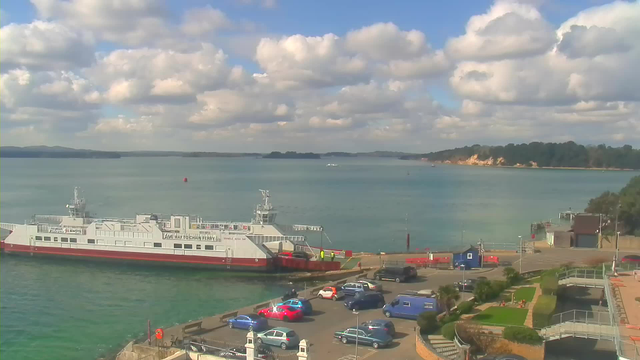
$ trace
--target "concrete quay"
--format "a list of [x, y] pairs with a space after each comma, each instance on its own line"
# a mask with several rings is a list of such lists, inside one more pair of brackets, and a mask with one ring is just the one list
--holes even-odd
[[[300, 291], [300, 297], [310, 298], [314, 310], [312, 315], [304, 318], [301, 322], [287, 323], [275, 320], [268, 320], [271, 327], [281, 326], [288, 327], [296, 331], [301, 339], [307, 339], [310, 343], [310, 357], [326, 359], [348, 360], [355, 359], [355, 345], [351, 344], [345, 345], [333, 338], [333, 333], [364, 321], [384, 318], [381, 309], [361, 310], [357, 316], [345, 308], [342, 301], [321, 300], [311, 295], [322, 286], [317, 286], [306, 291]], [[188, 335], [195, 340], [202, 339], [208, 345], [224, 348], [244, 345], [247, 331], [227, 328], [224, 315], [254, 314], [260, 309], [281, 301], [277, 298], [227, 313], [208, 317], [202, 319], [202, 330]], [[359, 359], [369, 358], [373, 360], [398, 359], [421, 359], [416, 352], [415, 320], [409, 320], [393, 318], [397, 333], [393, 343], [389, 348], [374, 349], [366, 346], [359, 346]], [[585, 264], [588, 259], [610, 257], [614, 253], [599, 250], [569, 249], [544, 249], [539, 253], [523, 255], [522, 270], [527, 271], [552, 268], [571, 261], [576, 265]], [[436, 289], [440, 286], [462, 280], [462, 270], [418, 269], [419, 278], [410, 283], [399, 283], [383, 281], [384, 296], [387, 303], [394, 299], [399, 293], [406, 290]], [[402, 261], [406, 258], [415, 256], [415, 254], [395, 254], [382, 256], [374, 255], [361, 257], [362, 267], [377, 267], [381, 259], [387, 261]], [[484, 276], [490, 279], [502, 279], [502, 267], [464, 271], [465, 278]], [[184, 338], [183, 329], [186, 324], [164, 329], [164, 341], [170, 341], [172, 337]], [[296, 350], [284, 350], [273, 348], [279, 359], [295, 359]], [[513, 268], [519, 269], [520, 265], [519, 255], [501, 255], [501, 260], [511, 261]], [[352, 281], [361, 275], [351, 276], [341, 281]], [[463, 294], [463, 300], [468, 298], [471, 294]], [[620, 251], [622, 257], [629, 253]], [[155, 339], [151, 345], [156, 346]], [[327, 284], [335, 284], [336, 280]], [[373, 269], [367, 273], [372, 274]]]

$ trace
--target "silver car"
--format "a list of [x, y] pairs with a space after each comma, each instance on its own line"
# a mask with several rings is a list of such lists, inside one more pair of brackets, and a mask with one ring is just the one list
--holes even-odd
[[284, 327], [277, 327], [272, 329], [261, 332], [257, 334], [257, 342], [260, 344], [264, 344], [268, 345], [277, 346], [284, 350], [295, 347], [299, 344], [300, 340], [297, 334], [291, 329]]

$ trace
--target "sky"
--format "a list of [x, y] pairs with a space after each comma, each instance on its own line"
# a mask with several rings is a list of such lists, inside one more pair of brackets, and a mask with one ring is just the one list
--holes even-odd
[[3, 0], [0, 4], [0, 145], [42, 145], [109, 150], [160, 150], [238, 152], [299, 151], [392, 151], [425, 152], [475, 144], [495, 145], [536, 141], [640, 146], [640, 1], [471, 0], [447, 1], [325, 0], [321, 1], [281, 0], [160, 1], [154, 0]]

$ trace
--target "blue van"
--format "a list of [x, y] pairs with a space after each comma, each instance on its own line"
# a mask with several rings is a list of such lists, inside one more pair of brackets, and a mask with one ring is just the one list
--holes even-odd
[[439, 314], [439, 310], [437, 298], [429, 295], [421, 294], [417, 292], [411, 294], [400, 294], [391, 302], [385, 305], [382, 310], [384, 315], [388, 318], [393, 317], [412, 319], [417, 319], [420, 313], [427, 311], [434, 311]]

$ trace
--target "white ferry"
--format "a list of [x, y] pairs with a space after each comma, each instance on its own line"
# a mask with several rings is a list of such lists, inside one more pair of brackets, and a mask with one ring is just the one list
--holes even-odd
[[260, 190], [264, 201], [256, 207], [254, 219], [249, 222], [210, 222], [193, 215], [173, 215], [164, 218], [155, 214], [138, 214], [134, 219], [102, 218], [91, 217], [86, 209], [86, 203], [76, 186], [72, 203], [68, 206], [69, 216], [35, 215], [32, 221], [22, 224], [0, 223], [0, 228], [11, 232], [0, 244], [0, 248], [7, 254], [48, 255], [75, 258], [94, 258], [163, 263], [196, 266], [209, 266], [232, 270], [247, 270], [260, 271], [269, 270], [278, 265], [276, 252], [304, 249], [314, 253], [313, 249], [307, 244], [305, 236], [295, 236], [285, 235], [284, 229], [292, 231], [323, 231], [322, 226], [294, 225], [277, 225], [275, 221], [277, 213], [271, 203], [268, 190]]

